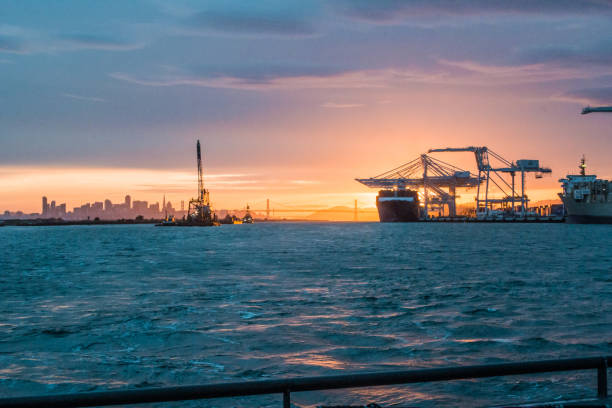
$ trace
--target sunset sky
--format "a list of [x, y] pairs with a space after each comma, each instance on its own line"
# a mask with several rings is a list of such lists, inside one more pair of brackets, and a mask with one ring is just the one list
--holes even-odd
[[[161, 202], [163, 194], [174, 203], [195, 195], [195, 141], [200, 138], [204, 149], [205, 180], [216, 208], [242, 208], [248, 203], [264, 207], [266, 198], [285, 205], [306, 206], [360, 205], [374, 206], [374, 192], [355, 182], [353, 178], [374, 176], [410, 160], [432, 147], [485, 145], [510, 160], [533, 157], [553, 169], [552, 176], [527, 180], [531, 199], [555, 198], [559, 178], [575, 170], [582, 153], [587, 157], [590, 172], [611, 178], [612, 114], [579, 115], [583, 105], [612, 105], [612, 2], [604, 0], [433, 0], [319, 1], [297, 0], [186, 1], [138, 0], [94, 1], [72, 0], [51, 1], [3, 0], [0, 4], [0, 210], [40, 211], [41, 195], [72, 206], [108, 198], [119, 203], [128, 192], [133, 198]], [[473, 171], [476, 165], [468, 153], [438, 156]]]

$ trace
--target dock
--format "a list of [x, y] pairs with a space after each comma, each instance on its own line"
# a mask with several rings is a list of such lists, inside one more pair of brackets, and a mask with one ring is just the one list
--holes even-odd
[[559, 216], [530, 216], [528, 217], [484, 217], [480, 218], [472, 217], [438, 217], [422, 218], [416, 222], [435, 223], [565, 223], [565, 217]]

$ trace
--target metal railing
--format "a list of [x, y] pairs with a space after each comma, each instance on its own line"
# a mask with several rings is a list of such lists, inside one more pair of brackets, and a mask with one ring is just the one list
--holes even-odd
[[51, 395], [45, 396], [6, 398], [0, 399], [0, 408], [24, 408], [37, 407], [58, 408], [121, 405], [230, 397], [250, 396], [266, 394], [283, 394], [283, 408], [290, 408], [290, 393], [296, 392], [407, 384], [503, 376], [583, 370], [597, 370], [597, 397], [602, 398], [608, 397], [607, 384], [607, 370], [612, 360], [612, 356], [600, 357], [536, 361], [513, 363], [438, 368], [388, 372], [382, 372], [258, 381], [158, 388], [135, 390], [113, 391]]

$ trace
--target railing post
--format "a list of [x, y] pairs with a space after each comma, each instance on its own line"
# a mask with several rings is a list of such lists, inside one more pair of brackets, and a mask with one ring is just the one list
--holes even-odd
[[291, 404], [290, 399], [290, 393], [289, 389], [285, 389], [283, 392], [283, 408], [290, 408]]
[[598, 385], [598, 397], [603, 399], [608, 397], [607, 378], [607, 369], [608, 371], [607, 362], [607, 358], [601, 358], [601, 363], [597, 369]]

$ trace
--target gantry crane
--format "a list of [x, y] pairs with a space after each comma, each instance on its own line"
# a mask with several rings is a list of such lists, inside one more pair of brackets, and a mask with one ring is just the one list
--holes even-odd
[[402, 190], [411, 187], [415, 189], [423, 188], [424, 205], [423, 210], [423, 216], [427, 219], [429, 209], [442, 209], [446, 204], [450, 217], [456, 217], [456, 189], [474, 187], [479, 183], [478, 179], [468, 171], [464, 170], [435, 158], [423, 154], [407, 163], [372, 178], [358, 179], [355, 180], [371, 188], [396, 189]]
[[[478, 147], [471, 146], [462, 148], [450, 148], [430, 149], [428, 153], [439, 152], [473, 152], [477, 163], [478, 175], [476, 202], [477, 213], [485, 213], [482, 215], [488, 215], [489, 207], [495, 204], [500, 204], [503, 206], [511, 205], [512, 213], [515, 214], [515, 202], [519, 201], [521, 205], [521, 216], [524, 217], [526, 208], [528, 201], [525, 191], [525, 174], [529, 172], [536, 172], [536, 178], [540, 178], [543, 173], [551, 173], [551, 168], [539, 167], [539, 160], [517, 160], [516, 163], [508, 161], [498, 154], [489, 149], [486, 146]], [[489, 191], [490, 183], [494, 184], [505, 196], [501, 198], [489, 198]], [[521, 195], [517, 197], [515, 186], [515, 177], [516, 173], [521, 173]], [[510, 184], [498, 173], [509, 173], [511, 177], [511, 184]], [[484, 200], [481, 199], [480, 185], [483, 180], [485, 184]], [[499, 167], [492, 167], [489, 156], [499, 163]], [[502, 185], [511, 190], [508, 194]], [[484, 201], [484, 207], [481, 207], [481, 201]], [[497, 180], [493, 176], [497, 176]]]
[[582, 115], [597, 112], [603, 112], [612, 113], [612, 106], [597, 107], [593, 107], [587, 106], [581, 111]]

